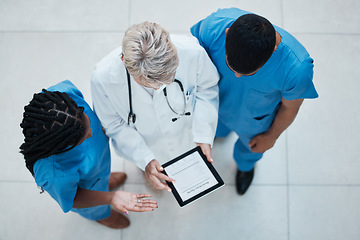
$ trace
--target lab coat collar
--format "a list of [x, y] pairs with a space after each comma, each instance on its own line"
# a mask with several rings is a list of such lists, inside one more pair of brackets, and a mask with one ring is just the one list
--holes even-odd
[[[144, 87], [140, 85], [133, 79], [131, 75], [130, 74], [130, 79], [131, 83], [132, 93], [133, 99], [141, 99], [146, 102], [152, 102], [152, 98], [153, 98], [147, 91]], [[154, 96], [156, 93], [156, 89], [154, 92]]]
[[163, 89], [168, 85], [164, 84], [158, 89], [154, 91], [157, 92], [162, 92], [163, 90]]

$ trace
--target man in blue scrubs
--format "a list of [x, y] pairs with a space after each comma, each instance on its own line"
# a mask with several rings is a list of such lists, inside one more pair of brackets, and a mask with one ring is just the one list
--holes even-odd
[[216, 137], [225, 137], [232, 131], [236, 132], [239, 137], [234, 147], [234, 158], [238, 167], [236, 178], [236, 187], [239, 194], [244, 194], [252, 182], [255, 164], [262, 156], [264, 152], [271, 148], [284, 130], [293, 122], [302, 103], [305, 98], [317, 98], [318, 96], [312, 81], [313, 75], [313, 60], [305, 49], [296, 39], [283, 29], [272, 25], [266, 18], [235, 8], [221, 9], [194, 25], [191, 29], [191, 33], [196, 37], [212, 59], [221, 76], [219, 84], [220, 97], [219, 118]]

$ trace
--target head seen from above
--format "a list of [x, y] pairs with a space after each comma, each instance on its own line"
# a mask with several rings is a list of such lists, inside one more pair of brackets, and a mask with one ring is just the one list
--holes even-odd
[[131, 26], [125, 33], [122, 44], [122, 59], [125, 66], [136, 82], [145, 87], [151, 87], [155, 89], [159, 88], [162, 84], [169, 84], [174, 80], [179, 61], [176, 48], [171, 41], [170, 38], [169, 32], [157, 24], [149, 22], [144, 22], [142, 23]]
[[84, 112], [84, 108], [77, 105], [74, 100], [65, 93], [59, 92], [51, 92], [44, 89], [42, 93], [34, 94], [33, 98], [28, 105], [24, 107], [23, 119], [20, 125], [23, 130], [24, 138], [24, 143], [20, 146], [21, 152], [24, 156], [27, 168], [34, 176], [33, 167], [37, 160], [48, 157], [52, 155], [68, 151], [80, 144], [86, 139], [92, 136], [90, 125], [90, 121], [88, 117]]
[[226, 38], [225, 47], [227, 62], [227, 64], [237, 77], [243, 76], [247, 76], [255, 74], [267, 61], [271, 56], [275, 49], [276, 41], [276, 31], [270, 22], [266, 19], [260, 16], [253, 14], [247, 14], [238, 18], [226, 31]]

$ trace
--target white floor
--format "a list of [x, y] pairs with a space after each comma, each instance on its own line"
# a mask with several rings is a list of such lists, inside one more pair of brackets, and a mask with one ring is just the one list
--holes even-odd
[[[183, 239], [310, 240], [360, 240], [360, 140], [360, 102], [358, 97], [360, 90], [360, 0], [272, 0], [225, 0], [184, 0], [180, 1], [152, 0], [82, 0], [42, 1], [0, 0], [0, 89], [1, 135], [0, 140], [2, 156], [0, 162], [0, 240], [35, 239], [119, 239], [123, 240], [148, 239]], [[267, 152], [257, 166], [254, 183], [245, 196], [237, 196], [234, 185], [235, 164], [232, 159], [232, 145], [236, 136], [216, 140], [214, 148], [215, 166], [226, 181], [226, 186], [221, 189], [185, 208], [180, 208], [170, 193], [156, 193], [146, 187], [141, 172], [131, 164], [114, 155], [112, 169], [126, 171], [129, 177], [123, 189], [136, 192], [151, 192], [159, 203], [159, 209], [150, 213], [130, 213], [131, 226], [124, 230], [112, 230], [82, 218], [74, 213], [64, 214], [56, 203], [46, 194], [40, 194], [31, 176], [24, 166], [24, 161], [18, 149], [23, 140], [19, 125], [21, 121], [23, 108], [35, 93], [65, 79], [70, 79], [82, 90], [87, 100], [91, 104], [89, 81], [93, 65], [114, 48], [120, 45], [123, 33], [129, 25], [146, 20], [158, 22], [173, 33], [189, 34], [189, 27], [219, 8], [233, 6], [242, 8], [264, 16], [277, 25], [286, 29], [302, 42], [315, 60], [315, 82], [320, 98], [305, 101], [295, 122], [280, 138], [274, 148]]]

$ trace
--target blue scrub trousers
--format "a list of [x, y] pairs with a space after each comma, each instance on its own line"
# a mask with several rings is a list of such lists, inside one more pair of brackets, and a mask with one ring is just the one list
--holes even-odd
[[[248, 128], [244, 127], [241, 129], [237, 129], [233, 131], [238, 135], [238, 139], [235, 144], [234, 147], [233, 157], [237, 165], [239, 171], [249, 171], [254, 168], [256, 162], [261, 159], [264, 153], [256, 153], [252, 152], [248, 144], [253, 137], [268, 130], [275, 116], [275, 113], [274, 116], [270, 117], [265, 121], [261, 128], [257, 128], [255, 123], [253, 128]], [[231, 131], [230, 127], [229, 129], [219, 118], [216, 133], [216, 137], [226, 137]], [[239, 126], [242, 126], [242, 123], [238, 123]]]

